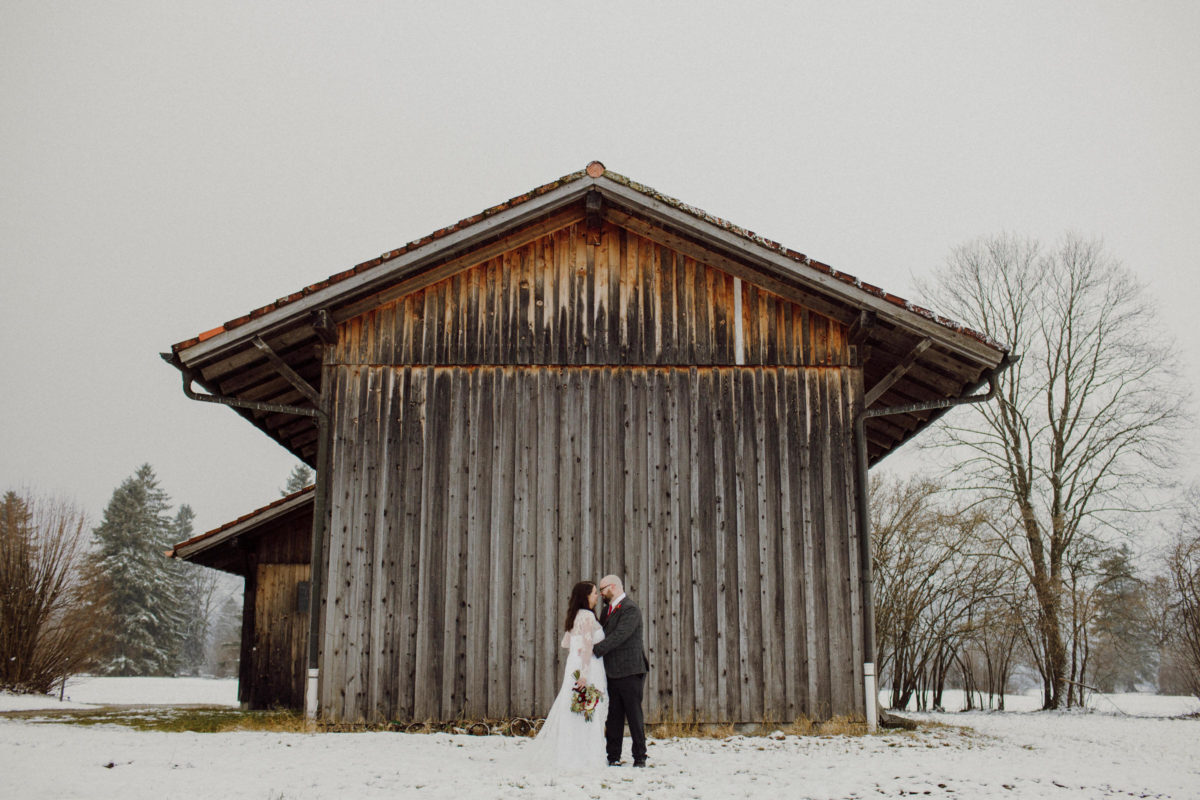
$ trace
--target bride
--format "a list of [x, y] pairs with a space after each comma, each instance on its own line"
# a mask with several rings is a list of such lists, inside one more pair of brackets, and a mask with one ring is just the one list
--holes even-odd
[[[568, 652], [561, 688], [533, 744], [532, 752], [540, 763], [562, 769], [579, 770], [604, 767], [606, 763], [604, 729], [608, 705], [607, 680], [602, 658], [593, 655], [592, 646], [604, 638], [604, 632], [594, 613], [600, 595], [594, 583], [585, 581], [575, 584], [570, 596], [561, 644]], [[570, 709], [577, 685], [593, 687], [601, 693], [599, 705], [592, 711], [590, 722], [583, 713]]]

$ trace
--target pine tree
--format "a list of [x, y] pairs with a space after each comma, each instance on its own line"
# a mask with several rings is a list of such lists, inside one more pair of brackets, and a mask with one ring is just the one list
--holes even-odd
[[1105, 692], [1122, 691], [1135, 691], [1139, 683], [1154, 682], [1156, 669], [1153, 627], [1149, 619], [1145, 586], [1137, 576], [1132, 561], [1132, 553], [1126, 544], [1110, 553], [1100, 564], [1100, 580], [1096, 594], [1097, 615], [1092, 627], [1094, 642], [1092, 657], [1093, 679], [1098, 687]]
[[287, 496], [304, 488], [313, 483], [314, 473], [307, 465], [301, 464], [297, 464], [290, 473], [286, 485], [281, 491], [281, 496]]
[[115, 490], [105, 511], [102, 524], [94, 530], [96, 567], [107, 583], [110, 640], [108, 658], [101, 671], [114, 675], [174, 675], [179, 663], [186, 624], [185, 600], [176, 565], [163, 555], [172, 544], [172, 522], [168, 516], [169, 498], [160, 487], [151, 465], [144, 464]]

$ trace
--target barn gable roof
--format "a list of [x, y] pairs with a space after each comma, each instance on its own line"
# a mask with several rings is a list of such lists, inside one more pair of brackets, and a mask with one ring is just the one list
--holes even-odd
[[[313, 315], [321, 311], [336, 324], [404, 294], [592, 214], [588, 199], [601, 201], [604, 219], [757, 284], [855, 328], [855, 344], [868, 351], [866, 386], [869, 398], [873, 384], [882, 387], [872, 400], [911, 402], [958, 395], [979, 382], [1005, 358], [1005, 347], [985, 336], [771, 240], [660, 193], [593, 162], [583, 170], [565, 176], [302, 289], [173, 346], [165, 357], [212, 393], [301, 406], [312, 404], [265, 362], [255, 339], [266, 342], [314, 387], [320, 384], [320, 359], [313, 355], [320, 340]], [[310, 465], [315, 457], [315, 425], [258, 411], [238, 411]], [[903, 418], [878, 419], [867, 424], [874, 462], [929, 423], [939, 412], [923, 412]], [[925, 379], [905, 378], [913, 369]]]

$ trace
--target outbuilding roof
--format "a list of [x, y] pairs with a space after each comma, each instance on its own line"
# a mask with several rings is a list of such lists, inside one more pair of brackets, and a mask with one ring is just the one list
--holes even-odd
[[176, 544], [166, 555], [241, 575], [244, 565], [234, 557], [238, 548], [229, 546], [240, 538], [256, 537], [281, 520], [296, 514], [311, 515], [315, 485], [309, 485], [213, 529]]
[[[582, 170], [564, 176], [294, 292], [172, 346], [164, 357], [211, 393], [263, 402], [311, 408], [313, 402], [281, 376], [254, 341], [267, 342], [299, 376], [320, 389], [320, 320], [337, 324], [381, 302], [390, 287], [450, 263], [465, 269], [504, 248], [509, 234], [548, 222], [576, 209], [582, 220], [586, 195], [597, 192], [603, 199], [605, 218], [638, 233], [663, 229], [701, 262], [709, 256], [719, 270], [735, 264], [772, 291], [785, 291], [793, 299], [853, 327], [854, 343], [868, 353], [864, 373], [867, 397], [880, 405], [898, 405], [961, 395], [980, 383], [1005, 360], [1006, 348], [989, 337], [794, 250], [611, 171], [595, 160]], [[310, 465], [315, 461], [315, 423], [312, 419], [243, 408], [240, 413]], [[870, 459], [874, 463], [933, 420], [939, 411], [868, 420]]]

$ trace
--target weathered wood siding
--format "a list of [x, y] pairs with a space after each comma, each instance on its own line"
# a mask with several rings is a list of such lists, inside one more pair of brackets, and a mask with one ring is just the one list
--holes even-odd
[[559, 628], [569, 588], [578, 580], [616, 571], [645, 610], [651, 670], [645, 707], [650, 717], [743, 722], [861, 712], [857, 541], [853, 536], [852, 411], [862, 403], [861, 370], [851, 366], [845, 326], [613, 224], [605, 224], [600, 245], [585, 244], [584, 223], [572, 224], [345, 321], [326, 359], [324, 386], [334, 409], [329, 533], [322, 627], [321, 701], [324, 715], [337, 720], [533, 716], [547, 712], [560, 680]]
[[[737, 365], [849, 365], [845, 327], [837, 322], [618, 227], [606, 224], [600, 246], [586, 246], [582, 223], [568, 227], [345, 322], [331, 360], [338, 364], [384, 364]], [[735, 315], [740, 307], [743, 358], [738, 361]]]
[[415, 719], [545, 714], [561, 679], [560, 625], [567, 593], [574, 581], [616, 571], [647, 614], [647, 643], [652, 664], [645, 705], [648, 716], [743, 722], [861, 712], [857, 551], [853, 531], [851, 412], [862, 391], [853, 368], [745, 367], [406, 367], [350, 365], [336, 368], [331, 526], [321, 695], [324, 714], [334, 719]]

